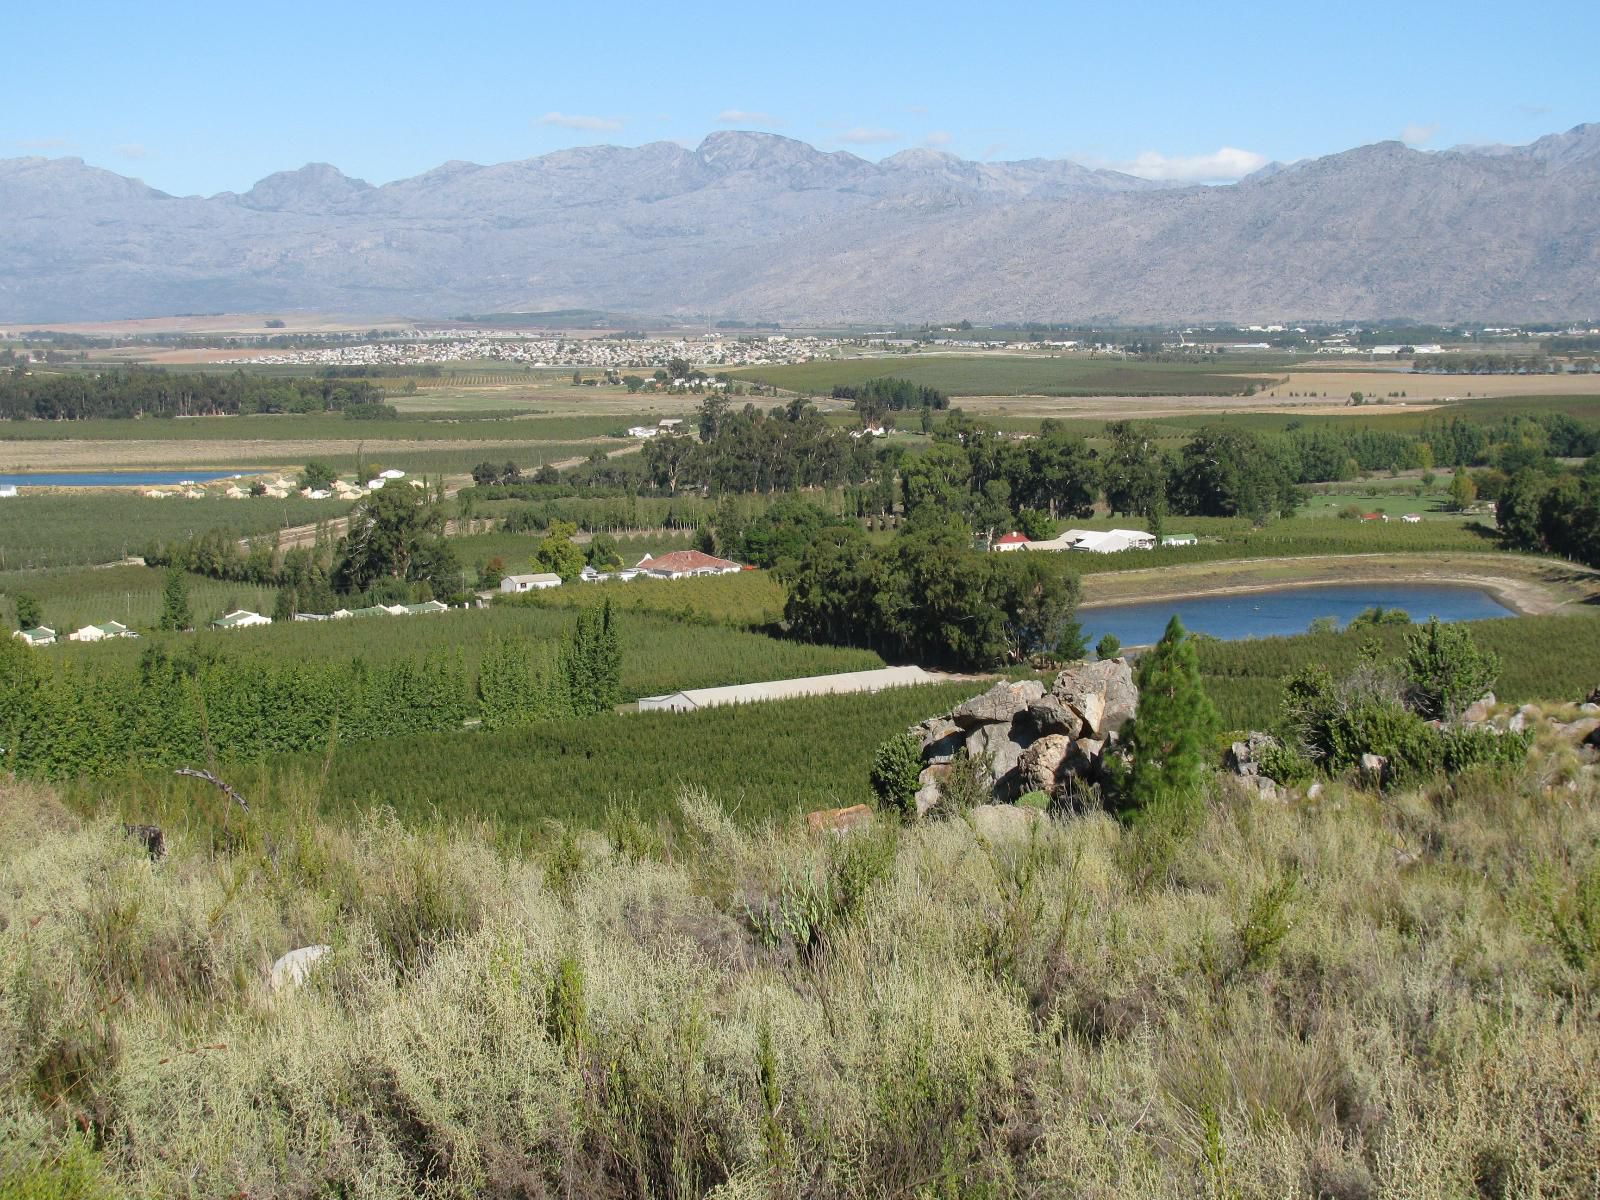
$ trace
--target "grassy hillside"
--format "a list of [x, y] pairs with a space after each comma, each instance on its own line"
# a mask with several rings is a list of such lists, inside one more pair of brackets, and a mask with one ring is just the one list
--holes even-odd
[[[677, 827], [618, 817], [603, 836], [551, 837], [537, 854], [505, 856], [480, 832], [410, 830], [379, 813], [356, 825], [323, 826], [288, 797], [279, 817], [234, 815], [225, 838], [174, 837], [171, 856], [156, 865], [114, 823], [70, 817], [47, 793], [0, 784], [0, 1196], [967, 1196], [1576, 1196], [1592, 1194], [1600, 1151], [1600, 906], [1600, 795], [1549, 795], [1532, 771], [1508, 778], [1473, 777], [1384, 802], [1335, 786], [1320, 803], [1259, 802], [1219, 791], [1188, 833], [1122, 826], [1101, 814], [1045, 822], [1035, 836], [978, 835], [964, 820], [813, 840], [789, 821], [742, 831], [721, 807], [686, 793]], [[302, 988], [272, 995], [264, 982], [276, 957], [312, 943], [333, 948]]]

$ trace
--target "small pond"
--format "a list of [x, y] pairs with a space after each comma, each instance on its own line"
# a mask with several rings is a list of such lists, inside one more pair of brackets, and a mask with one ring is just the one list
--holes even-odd
[[108, 471], [100, 472], [23, 473], [0, 473], [0, 486], [14, 485], [19, 488], [38, 487], [149, 487], [170, 486], [186, 480], [202, 483], [238, 476], [238, 472], [220, 471]]
[[1279, 588], [1269, 591], [1157, 601], [1084, 606], [1077, 614], [1091, 645], [1104, 634], [1112, 633], [1126, 646], [1150, 645], [1159, 640], [1170, 618], [1176, 614], [1188, 630], [1229, 640], [1302, 634], [1316, 618], [1335, 617], [1341, 628], [1361, 612], [1374, 606], [1403, 609], [1418, 623], [1436, 615], [1441, 621], [1475, 620], [1516, 615], [1486, 591], [1469, 586], [1438, 584], [1366, 583]]

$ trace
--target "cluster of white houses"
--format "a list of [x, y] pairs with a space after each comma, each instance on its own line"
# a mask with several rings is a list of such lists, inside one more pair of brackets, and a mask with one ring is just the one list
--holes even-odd
[[[86, 626], [66, 635], [64, 639], [58, 637], [57, 631], [43, 626], [19, 631], [12, 635], [28, 645], [38, 647], [53, 645], [62, 640], [73, 642], [96, 642], [113, 638], [138, 638], [137, 632], [115, 620], [103, 624]], [[294, 620], [314, 622], [373, 616], [401, 616], [449, 612], [448, 606], [434, 599], [419, 603], [400, 605], [374, 605], [354, 610], [340, 609], [328, 614], [296, 613]], [[210, 627], [219, 631], [272, 625], [274, 618], [249, 610], [234, 610], [211, 622]]]
[[[657, 557], [646, 555], [634, 567], [605, 572], [587, 565], [579, 575], [580, 582], [630, 581], [637, 578], [650, 579], [677, 579], [738, 573], [746, 568], [739, 563], [709, 555], [697, 550], [677, 551]], [[511, 574], [502, 578], [500, 590], [505, 593], [523, 593], [562, 586], [562, 578], [555, 573]]]
[[[1124, 529], [1114, 529], [1101, 531], [1070, 529], [1049, 540], [1030, 540], [1023, 533], [1012, 531], [994, 541], [993, 549], [997, 551], [1033, 550], [1038, 551], [1083, 551], [1099, 553], [1113, 553], [1131, 549], [1154, 549], [1157, 544], [1156, 536], [1145, 531]], [[1198, 538], [1192, 534], [1172, 534], [1160, 536], [1159, 544], [1163, 546], [1197, 545]]]
[[[89, 643], [118, 638], [135, 638], [140, 636], [128, 627], [115, 620], [100, 624], [87, 625], [65, 635], [64, 641], [83, 643]], [[40, 626], [15, 632], [13, 636], [30, 646], [39, 647], [56, 644], [60, 640], [57, 631], [48, 627]]]

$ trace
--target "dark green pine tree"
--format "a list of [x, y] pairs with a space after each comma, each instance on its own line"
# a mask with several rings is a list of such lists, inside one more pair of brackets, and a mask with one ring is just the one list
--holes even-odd
[[1133, 761], [1128, 780], [1128, 797], [1134, 809], [1143, 809], [1167, 800], [1180, 800], [1197, 792], [1210, 761], [1210, 747], [1219, 725], [1218, 715], [1201, 684], [1197, 651], [1180, 621], [1173, 616], [1160, 642], [1139, 660], [1136, 682], [1139, 689], [1139, 709], [1128, 739]]
[[189, 602], [187, 579], [182, 569], [174, 567], [167, 570], [163, 593], [163, 608], [158, 627], [164, 631], [182, 631], [191, 629], [193, 625]]
[[622, 659], [618, 623], [612, 600], [608, 596], [602, 606], [599, 634], [597, 641], [597, 678], [603, 710], [609, 710], [621, 701], [621, 675]]

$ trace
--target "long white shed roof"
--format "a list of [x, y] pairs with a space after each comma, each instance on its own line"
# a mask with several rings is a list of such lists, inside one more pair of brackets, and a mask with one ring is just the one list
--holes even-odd
[[679, 691], [664, 695], [641, 698], [638, 703], [641, 711], [663, 710], [683, 712], [724, 705], [795, 698], [800, 696], [873, 692], [892, 687], [941, 682], [950, 677], [915, 666], [902, 666], [810, 677]]

